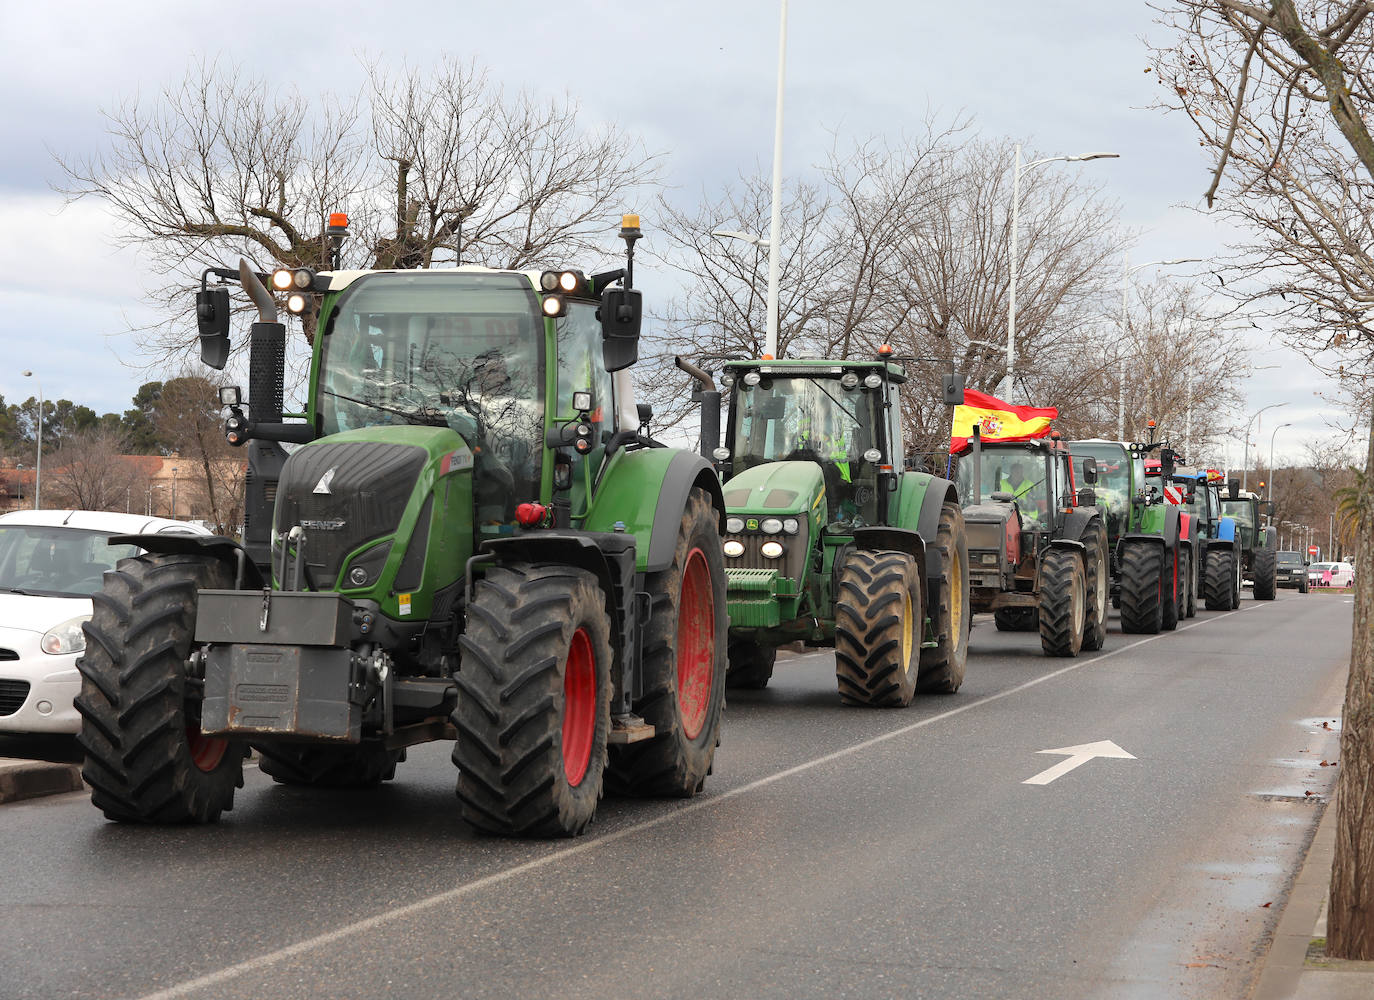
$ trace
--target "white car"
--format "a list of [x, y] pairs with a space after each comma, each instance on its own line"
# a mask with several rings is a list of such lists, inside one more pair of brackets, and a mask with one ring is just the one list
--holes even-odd
[[1353, 585], [1354, 573], [1354, 566], [1347, 562], [1323, 562], [1311, 564], [1308, 568], [1309, 578], [1309, 587], [1349, 587]]
[[212, 534], [202, 527], [168, 519], [121, 513], [61, 510], [17, 511], [0, 516], [0, 732], [76, 734], [81, 723], [72, 701], [81, 688], [75, 662], [86, 646], [81, 626], [92, 614], [91, 594], [101, 589], [104, 571], [114, 568], [118, 560], [141, 552], [136, 546], [107, 544], [112, 535], [164, 533]]

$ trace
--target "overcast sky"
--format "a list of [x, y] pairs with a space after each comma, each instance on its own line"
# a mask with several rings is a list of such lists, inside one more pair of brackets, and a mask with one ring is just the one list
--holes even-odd
[[[113, 249], [114, 223], [96, 202], [67, 206], [50, 186], [61, 179], [52, 155], [77, 156], [104, 148], [102, 109], [131, 96], [152, 97], [201, 58], [223, 58], [307, 95], [358, 90], [364, 55], [388, 65], [428, 65], [446, 54], [476, 59], [507, 87], [578, 98], [583, 122], [613, 121], [666, 154], [666, 181], [690, 193], [771, 164], [779, 11], [777, 0], [710, 0], [566, 4], [500, 3], [244, 5], [138, 2], [92, 3], [76, 0], [58, 5], [0, 4], [0, 85], [6, 95], [0, 158], [0, 341], [6, 346], [0, 392], [11, 403], [36, 393], [27, 368], [41, 378], [44, 395], [122, 413], [139, 384], [147, 379], [127, 329], [151, 318], [143, 293], [161, 282], [132, 253]], [[1209, 182], [1206, 163], [1187, 122], [1148, 109], [1155, 92], [1142, 37], [1165, 38], [1142, 0], [981, 0], [960, 4], [882, 0], [790, 0], [784, 170], [801, 172], [822, 158], [836, 128], [847, 137], [912, 131], [930, 110], [945, 118], [966, 112], [985, 137], [1009, 136], [1044, 156], [1110, 149], [1122, 159], [1038, 168], [1090, 172], [1122, 209], [1122, 222], [1140, 235], [1131, 262], [1216, 255], [1227, 235], [1213, 220], [1193, 212]], [[1247, 411], [1281, 402], [1276, 454], [1300, 457], [1304, 441], [1330, 434], [1328, 405], [1314, 394], [1332, 387], [1300, 357], [1253, 331], [1259, 370], [1248, 384]], [[1267, 412], [1253, 438], [1267, 451], [1275, 414]]]

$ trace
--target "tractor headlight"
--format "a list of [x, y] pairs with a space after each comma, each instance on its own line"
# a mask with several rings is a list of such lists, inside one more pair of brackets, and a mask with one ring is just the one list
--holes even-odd
[[743, 544], [737, 540], [728, 540], [723, 545], [723, 555], [729, 558], [738, 558], [744, 554], [745, 548]]
[[558, 285], [564, 292], [571, 293], [577, 290], [581, 282], [580, 277], [576, 272], [568, 271], [560, 273], [558, 277]]
[[760, 550], [762, 555], [766, 558], [773, 559], [777, 559], [782, 557], [784, 549], [782, 543], [775, 541], [769, 541], [762, 545]]
[[288, 269], [276, 269], [271, 276], [271, 283], [274, 289], [278, 291], [284, 291], [293, 287], [295, 283], [294, 273]]
[[720, 375], [720, 380], [723, 387], [729, 387], [734, 385], [736, 381], [736, 377], [732, 372], [727, 372]]
[[730, 457], [730, 451], [727, 447], [721, 446], [712, 450], [712, 457], [717, 461], [727, 461]]
[[985, 552], [979, 554], [979, 560], [983, 565], [994, 566], [998, 563], [998, 553], [994, 552]]
[[556, 290], [559, 286], [559, 276], [558, 272], [550, 271], [544, 271], [540, 277], [540, 289], [546, 292], [550, 292]]
[[736, 516], [731, 516], [726, 518], [726, 531], [730, 534], [738, 534], [744, 532], [744, 520]]
[[863, 460], [871, 464], [875, 464], [879, 462], [882, 456], [880, 451], [874, 447], [865, 451], [862, 456]]
[[840, 384], [846, 390], [852, 390], [858, 385], [859, 379], [858, 375], [853, 372], [847, 372], [841, 377]]
[[743, 376], [743, 381], [746, 386], [751, 387], [759, 385], [762, 377], [760, 373], [756, 371], [750, 371]]
[[40, 639], [40, 647], [45, 653], [56, 655], [82, 652], [86, 645], [81, 623], [91, 620], [89, 615], [72, 618], [50, 629]]
[[881, 386], [882, 382], [882, 377], [876, 373], [871, 373], [864, 378], [864, 385], [870, 389], [875, 389]]
[[564, 301], [559, 295], [548, 295], [542, 301], [542, 312], [547, 317], [557, 317], [563, 315], [564, 309]]
[[787, 534], [794, 535], [798, 534], [800, 529], [800, 525], [797, 518], [787, 518], [783, 520], [783, 529]]
[[299, 292], [292, 292], [288, 297], [286, 303], [287, 309], [291, 314], [299, 315], [305, 312], [307, 307], [308, 301], [306, 296]]
[[770, 534], [776, 534], [781, 533], [783, 529], [783, 525], [781, 520], [777, 518], [764, 518], [760, 525], [760, 529], [763, 533]]

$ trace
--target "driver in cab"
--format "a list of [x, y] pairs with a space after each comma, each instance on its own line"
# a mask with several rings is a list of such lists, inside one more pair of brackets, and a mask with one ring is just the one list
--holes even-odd
[[1019, 461], [1012, 463], [1008, 474], [1002, 477], [999, 484], [999, 491], [1012, 495], [1024, 518], [1034, 520], [1038, 517], [1038, 504], [1031, 494], [1036, 484], [1026, 476], [1024, 464]]

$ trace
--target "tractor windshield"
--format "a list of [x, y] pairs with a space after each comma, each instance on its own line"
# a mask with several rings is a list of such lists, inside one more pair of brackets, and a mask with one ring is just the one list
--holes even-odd
[[1242, 547], [1248, 550], [1255, 546], [1257, 534], [1256, 502], [1246, 497], [1236, 499], [1222, 497], [1222, 513], [1235, 519], [1241, 538]]
[[[997, 493], [1006, 493], [1014, 497], [1024, 523], [1029, 529], [1046, 517], [1051, 508], [1048, 478], [1048, 459], [1038, 447], [1015, 444], [982, 446], [980, 496], [986, 499]], [[971, 475], [971, 462], [961, 462], [961, 479]], [[972, 491], [960, 482], [959, 491], [961, 496], [970, 496]]]
[[483, 460], [508, 496], [538, 496], [543, 418], [543, 321], [529, 280], [515, 273], [419, 272], [379, 273], [356, 280], [341, 296], [326, 329], [320, 364], [318, 410], [324, 435], [371, 426], [403, 424], [451, 427], [480, 455], [478, 474]]
[[882, 446], [878, 436], [880, 392], [856, 386], [845, 390], [838, 377], [778, 377], [765, 375], [755, 387], [737, 383], [729, 438], [736, 474], [763, 463], [779, 461], [814, 461], [822, 467], [825, 480], [829, 521], [860, 525], [877, 523], [877, 465], [862, 458], [865, 452]]
[[1082, 472], [1083, 460], [1090, 457], [1095, 460], [1097, 467], [1097, 480], [1093, 487], [1098, 503], [1104, 506], [1108, 513], [1109, 534], [1115, 537], [1119, 532], [1118, 525], [1126, 520], [1132, 495], [1132, 465], [1136, 461], [1122, 445], [1112, 442], [1074, 442], [1070, 446], [1080, 486], [1087, 484]]

